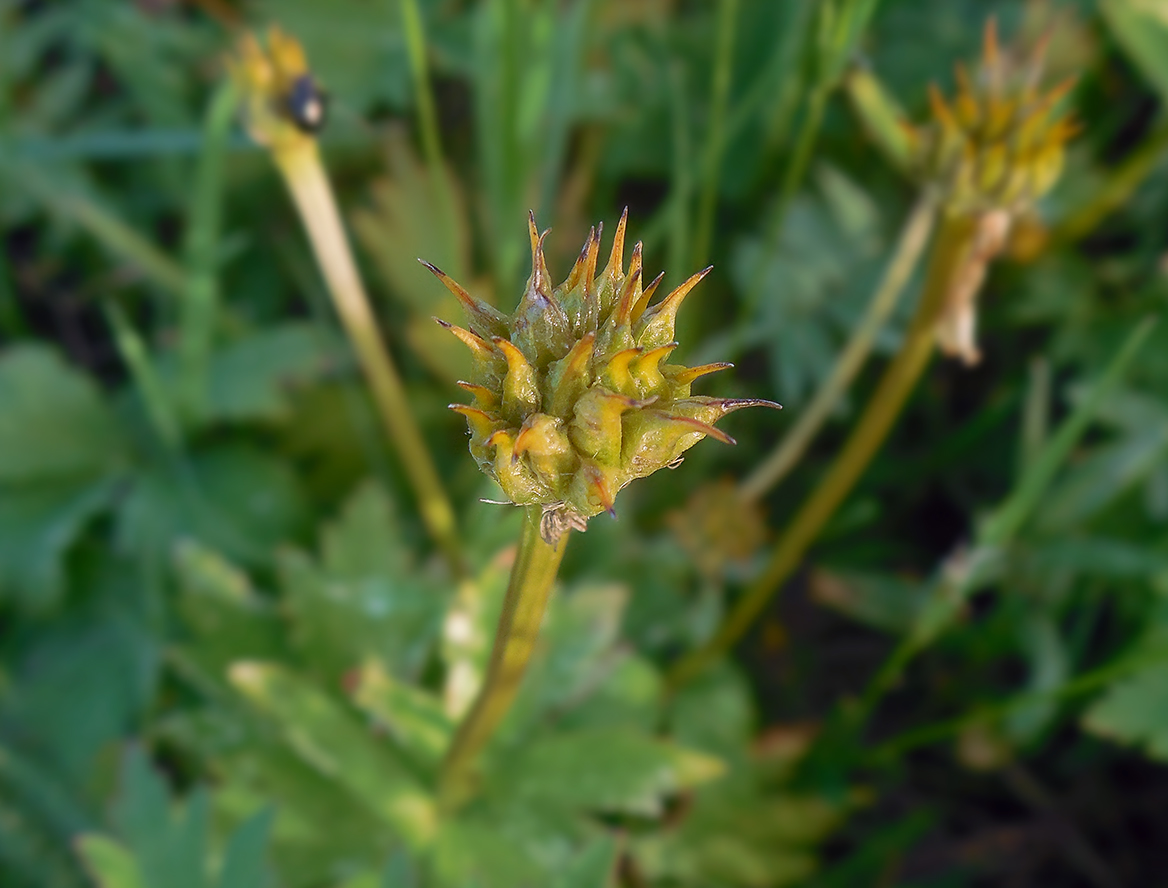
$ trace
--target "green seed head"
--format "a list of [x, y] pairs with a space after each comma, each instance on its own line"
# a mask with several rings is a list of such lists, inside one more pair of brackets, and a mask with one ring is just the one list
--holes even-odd
[[583, 529], [588, 518], [604, 510], [613, 515], [616, 493], [632, 480], [677, 464], [682, 453], [706, 436], [734, 443], [714, 422], [738, 408], [774, 403], [755, 399], [729, 399], [691, 395], [691, 383], [699, 377], [732, 365], [721, 363], [689, 368], [667, 362], [674, 348], [675, 319], [682, 301], [710, 269], [694, 274], [664, 298], [650, 305], [662, 276], [643, 284], [641, 243], [634, 246], [627, 271], [623, 266], [627, 210], [618, 225], [608, 264], [597, 273], [602, 226], [592, 230], [566, 280], [554, 287], [544, 258], [543, 241], [531, 214], [532, 272], [517, 310], [510, 317], [475, 299], [439, 269], [426, 265], [461, 302], [468, 317], [467, 329], [439, 321], [472, 350], [478, 378], [459, 384], [474, 397], [473, 405], [451, 405], [468, 420], [471, 453], [482, 471], [497, 481], [511, 502], [522, 505], [541, 504], [545, 507], [544, 536], [552, 540], [567, 527]]

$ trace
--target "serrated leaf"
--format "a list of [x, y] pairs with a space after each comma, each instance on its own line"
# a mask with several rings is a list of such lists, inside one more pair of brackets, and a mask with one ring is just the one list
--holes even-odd
[[665, 796], [715, 779], [724, 771], [720, 760], [646, 735], [623, 729], [607, 729], [557, 734], [532, 742], [520, 751], [507, 754], [507, 764], [497, 764], [489, 776], [496, 793], [505, 793], [513, 799], [570, 810], [593, 810], [654, 816], [660, 813]]
[[331, 682], [370, 657], [377, 657], [390, 672], [399, 675], [416, 675], [439, 636], [444, 600], [441, 590], [415, 571], [410, 551], [403, 545], [401, 528], [382, 489], [367, 483], [354, 493], [335, 522], [327, 525], [322, 535], [321, 556], [319, 563], [300, 553], [284, 553], [279, 560], [281, 579], [293, 623], [292, 641], [305, 660]]
[[318, 772], [341, 784], [353, 798], [379, 817], [399, 835], [414, 844], [421, 844], [432, 838], [436, 825], [436, 812], [433, 800], [407, 768], [387, 742], [377, 738], [348, 711], [316, 687], [278, 666], [254, 662], [239, 662], [231, 670], [231, 681], [256, 707], [273, 721], [288, 745], [297, 756]]
[[81, 838], [77, 849], [103, 888], [262, 888], [268, 883], [264, 858], [272, 813], [264, 810], [248, 819], [229, 839], [217, 878], [214, 874], [208, 840], [210, 801], [205, 791], [196, 790], [181, 805], [173, 805], [167, 785], [139, 750], [131, 750], [124, 760], [121, 787], [113, 815], [120, 842], [104, 836], [91, 835]]
[[[777, 244], [766, 243], [759, 235], [742, 236], [735, 246], [731, 270], [739, 290], [752, 300], [753, 315], [742, 333], [741, 347], [760, 345], [769, 349], [774, 390], [785, 405], [799, 404], [818, 379], [825, 377], [866, 298], [880, 260], [880, 215], [873, 201], [859, 186], [836, 171], [823, 166], [818, 175], [818, 194], [798, 196], [789, 206]], [[695, 363], [729, 357], [702, 353]]]

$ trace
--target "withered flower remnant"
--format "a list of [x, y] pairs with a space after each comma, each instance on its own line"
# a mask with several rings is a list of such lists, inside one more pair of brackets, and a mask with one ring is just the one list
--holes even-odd
[[469, 319], [467, 329], [438, 320], [472, 351], [478, 378], [459, 385], [474, 397], [474, 405], [450, 405], [468, 420], [471, 453], [483, 472], [497, 481], [513, 504], [544, 506], [543, 537], [551, 543], [567, 528], [584, 529], [587, 519], [603, 511], [613, 514], [616, 493], [632, 480], [675, 465], [684, 452], [706, 436], [731, 444], [734, 440], [713, 425], [725, 415], [746, 406], [780, 406], [764, 400], [709, 397], [691, 394], [691, 384], [701, 376], [732, 366], [722, 362], [690, 368], [670, 363], [677, 312], [686, 296], [710, 269], [696, 273], [658, 302], [650, 304], [663, 276], [643, 283], [642, 244], [634, 245], [627, 270], [623, 267], [627, 209], [617, 228], [607, 266], [597, 272], [602, 226], [593, 227], [571, 272], [559, 286], [553, 286], [542, 246], [548, 232], [538, 233], [533, 213], [529, 218], [533, 270], [517, 310], [509, 316], [477, 300], [441, 270], [424, 263], [461, 302]]
[[986, 26], [982, 63], [972, 76], [961, 64], [956, 67], [957, 94], [948, 102], [935, 85], [930, 89], [931, 121], [908, 132], [913, 168], [949, 217], [968, 222], [968, 254], [948, 296], [937, 327], [938, 343], [944, 353], [960, 357], [967, 365], [976, 363], [980, 356], [975, 343], [976, 300], [988, 264], [1003, 248], [1015, 219], [1052, 188], [1063, 168], [1066, 142], [1076, 133], [1076, 125], [1061, 111], [1061, 101], [1073, 84], [1069, 80], [1047, 91], [1040, 89], [1046, 46], [1042, 42], [1024, 59], [1001, 49], [993, 19]]

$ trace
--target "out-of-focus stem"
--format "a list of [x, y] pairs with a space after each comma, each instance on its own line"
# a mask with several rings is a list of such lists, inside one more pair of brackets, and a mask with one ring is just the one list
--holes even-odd
[[439, 807], [448, 813], [456, 810], [473, 795], [475, 788], [475, 764], [478, 756], [510, 708], [518, 690], [535, 646], [546, 607], [568, 540], [564, 534], [554, 546], [544, 541], [540, 533], [541, 506], [535, 504], [527, 509], [485, 679], [471, 708], [457, 730], [443, 765], [439, 790]]
[[720, 0], [717, 31], [717, 51], [712, 80], [710, 117], [703, 168], [703, 179], [697, 219], [698, 224], [694, 249], [694, 264], [701, 266], [707, 264], [712, 237], [714, 216], [716, 207], [719, 175], [726, 143], [726, 113], [731, 82], [735, 31], [738, 9], [738, 0]]
[[739, 494], [746, 501], [758, 500], [784, 477], [798, 462], [855, 377], [871, 350], [873, 342], [895, 307], [921, 255], [933, 225], [935, 211], [932, 200], [922, 195], [906, 222], [892, 257], [863, 317], [829, 375], [821, 385], [812, 401], [801, 413], [797, 424], [784, 438], [769, 457], [740, 485]]
[[456, 227], [455, 212], [455, 199], [445, 169], [436, 105], [427, 68], [424, 24], [417, 0], [401, 0], [401, 5], [406, 43], [414, 89], [422, 147], [429, 173], [434, 199], [438, 202], [444, 235], [452, 237]]
[[292, 194], [343, 325], [355, 351], [388, 434], [406, 466], [406, 475], [415, 489], [423, 521], [458, 576], [464, 573], [461, 550], [458, 544], [454, 514], [415, 419], [404, 388], [378, 328], [346, 239], [332, 191], [314, 142], [306, 142], [286, 151], [272, 153]]
[[807, 549], [854, 486], [885, 439], [930, 358], [935, 346], [935, 325], [953, 281], [964, 272], [976, 234], [977, 220], [966, 216], [945, 215], [939, 228], [923, 290], [913, 319], [899, 352], [886, 370], [849, 439], [827, 473], [796, 514], [776, 544], [767, 567], [739, 599], [714, 637], [705, 645], [679, 661], [670, 674], [670, 686], [676, 688], [696, 676], [740, 640], [786, 579], [795, 571]]
[[115, 344], [119, 353], [126, 365], [140, 397], [146, 414], [159, 437], [172, 452], [179, 448], [182, 438], [180, 423], [152, 362], [147, 346], [117, 303], [108, 300], [103, 306], [105, 316], [113, 331]]

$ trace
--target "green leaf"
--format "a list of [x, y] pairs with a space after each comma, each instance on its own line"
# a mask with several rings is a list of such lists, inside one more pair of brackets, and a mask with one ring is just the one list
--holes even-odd
[[377, 657], [393, 675], [416, 675], [438, 638], [445, 598], [437, 586], [414, 569], [411, 554], [402, 541], [403, 531], [383, 490], [369, 483], [355, 491], [336, 521], [324, 527], [319, 563], [300, 553], [286, 553], [279, 559], [281, 578], [292, 620], [292, 642], [305, 660], [331, 683], [369, 657]]
[[712, 754], [738, 758], [744, 754], [754, 727], [754, 716], [749, 689], [744, 678], [739, 671], [729, 664], [722, 664], [708, 670], [698, 679], [682, 688], [672, 699], [669, 714], [671, 733], [681, 744]]
[[513, 888], [546, 884], [548, 874], [532, 855], [514, 841], [507, 841], [494, 825], [470, 820], [456, 820], [442, 824], [432, 855], [432, 865], [441, 888]]
[[83, 835], [77, 841], [77, 849], [90, 873], [101, 888], [150, 888], [143, 880], [135, 859], [131, 853], [115, 841], [100, 835]]
[[223, 348], [212, 356], [208, 371], [206, 419], [214, 421], [284, 421], [293, 413], [290, 398], [296, 387], [318, 379], [344, 365], [348, 359], [343, 345], [334, 332], [306, 322], [290, 322], [254, 333]]
[[139, 476], [118, 512], [118, 540], [123, 549], [148, 557], [169, 558], [177, 541], [193, 538], [223, 553], [228, 557], [247, 565], [269, 564], [275, 546], [295, 536], [305, 523], [307, 510], [295, 475], [290, 466], [252, 446], [237, 445], [211, 448], [191, 456], [187, 464], [150, 466]]
[[11, 599], [42, 607], [59, 596], [63, 586], [61, 559], [88, 521], [107, 506], [114, 492], [113, 473], [123, 464], [126, 444], [114, 417], [93, 382], [65, 364], [55, 352], [41, 346], [16, 346], [0, 358], [0, 513], [0, 601]]
[[117, 485], [113, 479], [104, 479], [81, 485], [72, 480], [38, 483], [31, 486], [0, 490], [0, 601], [15, 600], [29, 607], [43, 607], [58, 599], [64, 589], [63, 556], [88, 523], [111, 503]]
[[553, 888], [608, 888], [613, 884], [620, 847], [616, 839], [611, 836], [603, 836], [595, 840], [575, 856], [559, 875], [553, 884]]
[[629, 593], [626, 587], [616, 584], [582, 585], [564, 591], [553, 599], [541, 633], [538, 658], [529, 671], [517, 705], [517, 715], [512, 720], [512, 730], [523, 730], [526, 724], [552, 710], [561, 710], [580, 700], [584, 693], [594, 689], [624, 656], [614, 650]]
[[[778, 244], [769, 244], [756, 234], [739, 238], [733, 253], [731, 270], [740, 292], [767, 294], [749, 307], [753, 316], [739, 336], [739, 347], [763, 346], [769, 350], [774, 391], [785, 405], [798, 405], [830, 370], [837, 351], [848, 336], [868, 297], [869, 289], [881, 262], [881, 217], [875, 202], [859, 185], [826, 165], [818, 171], [818, 194], [797, 196], [787, 212]], [[712, 340], [694, 362], [734, 357], [724, 353], [725, 344]], [[886, 348], [890, 342], [886, 336], [877, 343]]]
[[21, 655], [11, 660], [11, 686], [0, 698], [0, 722], [19, 725], [19, 731], [62, 776], [72, 781], [82, 781], [102, 748], [125, 735], [152, 696], [156, 665], [155, 644], [139, 621], [109, 608], [85, 607], [41, 629], [22, 645]]
[[1158, 0], [1100, 0], [1099, 8], [1103, 18], [1124, 50], [1160, 95], [1162, 101], [1168, 101], [1168, 11]]
[[231, 669], [231, 680], [239, 691], [274, 722], [286, 742], [299, 758], [344, 787], [354, 799], [378, 816], [398, 834], [412, 844], [420, 844], [432, 837], [436, 826], [436, 812], [433, 800], [386, 742], [378, 739], [349, 711], [317, 688], [278, 666], [254, 662], [239, 662]]
[[720, 760], [626, 729], [605, 729], [558, 734], [535, 741], [518, 752], [505, 753], [506, 763], [497, 762], [490, 776], [495, 792], [536, 805], [547, 805], [568, 810], [582, 809], [654, 816], [660, 814], [665, 796], [713, 780], [724, 771]]
[[395, 680], [375, 659], [365, 662], [360, 671], [354, 696], [354, 702], [388, 732], [402, 750], [416, 763], [434, 773], [450, 743], [454, 727], [440, 700], [420, 688]]
[[180, 646], [177, 656], [184, 664], [197, 666], [205, 678], [217, 683], [226, 683], [226, 672], [231, 663], [241, 658], [274, 659], [284, 652], [285, 626], [273, 607], [255, 592], [247, 576], [215, 552], [196, 543], [186, 542], [177, 549], [174, 564], [180, 588], [179, 608], [188, 629], [194, 633], [193, 641]]
[[1117, 682], [1089, 708], [1084, 717], [1084, 725], [1089, 731], [1125, 744], [1141, 747], [1151, 758], [1168, 761], [1168, 664], [1160, 664], [1139, 671]]
[[114, 811], [119, 841], [100, 835], [85, 835], [78, 843], [79, 853], [102, 888], [264, 888], [268, 881], [264, 859], [272, 813], [264, 810], [250, 818], [229, 838], [216, 879], [208, 839], [210, 801], [206, 793], [196, 790], [183, 805], [173, 805], [166, 783], [139, 750], [131, 750], [124, 760], [121, 787]]
[[217, 888], [259, 888], [267, 882], [265, 863], [264, 859], [270, 831], [275, 814], [273, 810], [264, 810], [254, 815], [232, 834], [225, 850]]
[[26, 345], [13, 348], [0, 358], [0, 480], [0, 484], [26, 484], [43, 479], [77, 478], [88, 479], [99, 477], [116, 467], [124, 453], [124, 441], [112, 413], [103, 401], [97, 388], [87, 377], [67, 366], [56, 353], [42, 346]]

